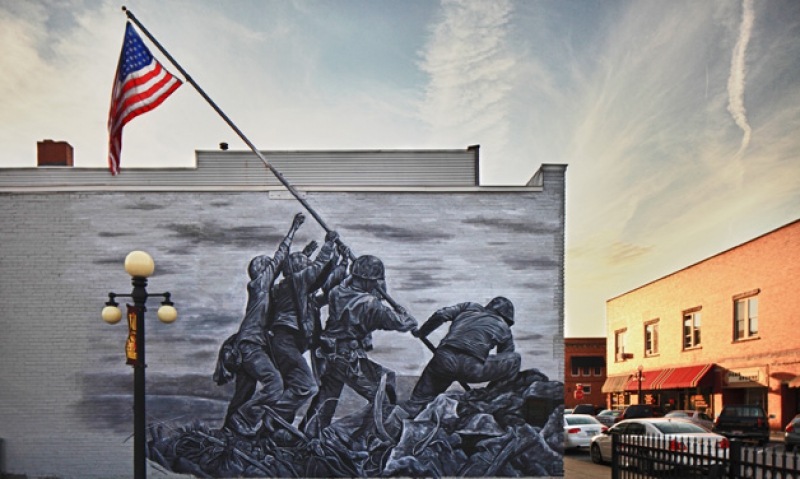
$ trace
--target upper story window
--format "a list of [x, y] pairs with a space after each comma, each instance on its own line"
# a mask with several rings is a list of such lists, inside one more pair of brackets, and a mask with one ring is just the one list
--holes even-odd
[[645, 336], [644, 340], [645, 348], [645, 356], [653, 356], [659, 354], [659, 319], [646, 322], [645, 325]]
[[696, 348], [701, 346], [701, 312], [699, 307], [683, 312], [683, 346], [684, 350]]
[[573, 365], [571, 369], [571, 375], [574, 377], [580, 376], [580, 367], [578, 366]]
[[615, 361], [619, 362], [626, 359], [625, 352], [626, 354], [626, 340], [627, 328], [623, 329], [615, 332]]
[[752, 293], [758, 294], [757, 291], [734, 297], [734, 340], [736, 341], [753, 338], [758, 336], [758, 296]]

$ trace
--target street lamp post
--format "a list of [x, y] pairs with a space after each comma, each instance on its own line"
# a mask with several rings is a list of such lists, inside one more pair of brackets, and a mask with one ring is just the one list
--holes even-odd
[[642, 404], [642, 382], [644, 379], [644, 377], [642, 373], [643, 371], [643, 366], [639, 365], [637, 369], [637, 375], [636, 375], [638, 386], [638, 404]]
[[135, 351], [135, 357], [133, 361], [134, 373], [134, 403], [133, 407], [134, 423], [134, 479], [146, 479], [146, 436], [145, 389], [145, 320], [146, 302], [149, 297], [154, 296], [165, 298], [158, 310], [157, 315], [162, 322], [171, 323], [176, 319], [177, 313], [170, 299], [171, 295], [167, 292], [154, 294], [146, 292], [147, 278], [154, 272], [154, 263], [150, 255], [141, 251], [133, 251], [125, 258], [125, 271], [132, 276], [133, 289], [130, 295], [124, 294], [109, 293], [109, 300], [102, 312], [102, 319], [111, 325], [120, 321], [122, 314], [115, 299], [119, 297], [130, 297], [134, 303], [135, 323], [131, 323], [131, 335], [134, 339]]

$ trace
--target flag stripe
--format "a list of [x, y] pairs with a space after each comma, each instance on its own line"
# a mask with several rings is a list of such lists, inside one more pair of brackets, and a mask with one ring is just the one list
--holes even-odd
[[122, 132], [124, 125], [136, 117], [157, 107], [176, 90], [182, 85], [181, 80], [173, 76], [154, 59], [130, 23], [128, 22], [113, 87], [108, 123], [109, 139], [109, 168], [112, 175], [118, 175], [122, 143]]

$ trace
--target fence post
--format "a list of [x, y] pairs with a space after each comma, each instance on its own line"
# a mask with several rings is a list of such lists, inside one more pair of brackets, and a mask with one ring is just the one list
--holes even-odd
[[740, 474], [742, 461], [742, 441], [734, 439], [729, 441], [729, 454], [730, 472], [729, 479], [736, 479], [740, 478]]
[[611, 479], [620, 479], [619, 455], [618, 451], [619, 447], [619, 442], [620, 434], [611, 434], [612, 441], [611, 456]]

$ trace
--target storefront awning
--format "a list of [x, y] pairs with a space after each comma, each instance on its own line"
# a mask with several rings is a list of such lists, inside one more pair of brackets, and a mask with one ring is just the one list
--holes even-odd
[[692, 388], [704, 385], [710, 385], [712, 378], [709, 373], [714, 365], [712, 364], [703, 364], [700, 365], [671, 369], [669, 374], [661, 383], [659, 389], [675, 389]]
[[800, 388], [800, 376], [798, 376], [788, 382], [788, 387], [793, 388]]
[[[671, 368], [663, 370], [643, 371], [642, 376], [643, 376], [641, 389], [644, 391], [661, 389], [661, 383], [668, 377], [672, 370]], [[635, 374], [630, 377], [625, 388], [626, 391], [634, 392], [638, 392], [638, 380]]]
[[609, 393], [620, 392], [624, 391], [625, 386], [629, 379], [629, 375], [624, 375], [620, 376], [612, 376], [607, 378], [604, 384], [600, 390], [604, 393]]

